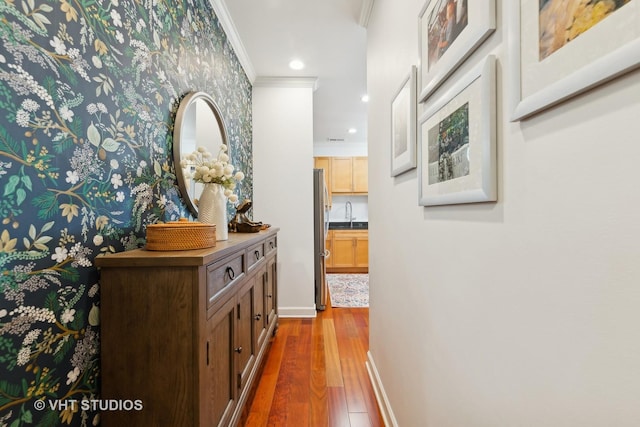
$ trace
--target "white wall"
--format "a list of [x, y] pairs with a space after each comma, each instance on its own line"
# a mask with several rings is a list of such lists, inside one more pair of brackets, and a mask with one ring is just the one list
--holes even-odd
[[314, 156], [319, 157], [325, 156], [329, 157], [334, 156], [367, 156], [367, 151], [368, 147], [366, 143], [356, 143], [324, 142], [314, 142]]
[[390, 100], [413, 64], [418, 65], [418, 16], [425, 0], [376, 0], [368, 28], [369, 160], [370, 318], [370, 360], [398, 425], [435, 427], [588, 426], [640, 426], [640, 338], [640, 194], [637, 174], [640, 155], [640, 71], [636, 71], [523, 122], [509, 123], [507, 107], [507, 34], [504, 12], [508, 0], [498, 0], [498, 30], [449, 80], [453, 81], [490, 52], [498, 57], [498, 154], [499, 202], [493, 203], [423, 208], [417, 205], [418, 182], [415, 169], [395, 179], [389, 177]]
[[315, 80], [305, 82], [300, 79], [293, 81], [285, 79], [271, 79], [263, 83], [256, 81], [253, 88], [253, 146], [254, 166], [253, 177], [254, 197], [253, 218], [280, 228], [278, 239], [278, 253], [279, 291], [278, 296], [279, 312], [281, 316], [315, 316], [313, 246], [313, 88]]

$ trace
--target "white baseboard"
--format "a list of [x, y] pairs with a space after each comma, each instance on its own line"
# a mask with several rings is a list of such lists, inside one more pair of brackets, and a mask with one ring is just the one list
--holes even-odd
[[315, 307], [278, 307], [278, 316], [282, 318], [315, 318], [317, 314]]
[[398, 423], [393, 412], [379, 375], [370, 350], [367, 354], [367, 359], [366, 365], [369, 377], [373, 387], [374, 393], [378, 402], [378, 403], [385, 426], [390, 427], [398, 427]]

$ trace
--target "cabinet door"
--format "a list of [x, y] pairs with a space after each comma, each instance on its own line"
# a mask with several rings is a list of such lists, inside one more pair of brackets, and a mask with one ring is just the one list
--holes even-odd
[[211, 426], [228, 426], [233, 414], [237, 400], [236, 376], [234, 366], [236, 299], [231, 298], [226, 302], [207, 320], [206, 327], [207, 335], [206, 368], [205, 377], [207, 396], [203, 401], [208, 405], [207, 416], [208, 421], [206, 425]]
[[354, 157], [352, 165], [353, 173], [353, 192], [358, 193], [368, 193], [368, 157]]
[[364, 235], [356, 238], [355, 258], [355, 267], [368, 267], [368, 235]]
[[237, 388], [241, 389], [245, 386], [255, 359], [256, 349], [255, 345], [256, 341], [254, 326], [255, 318], [255, 298], [256, 278], [260, 275], [254, 274], [247, 281], [238, 292], [237, 307], [237, 328], [236, 345], [234, 350], [236, 354], [238, 381]]
[[355, 263], [355, 253], [354, 246], [355, 242], [353, 237], [350, 235], [344, 235], [338, 232], [334, 232], [332, 258], [333, 256], [333, 262], [332, 266], [337, 268], [344, 267], [353, 267]]
[[333, 231], [329, 231], [327, 235], [327, 237], [325, 241], [325, 250], [329, 252], [329, 256], [324, 258], [325, 262], [325, 268], [330, 268], [334, 266], [333, 263]]
[[277, 256], [273, 256], [267, 260], [266, 284], [265, 303], [265, 308], [267, 315], [267, 327], [269, 327], [275, 320], [277, 312]]
[[323, 169], [324, 171], [325, 182], [328, 192], [328, 196], [329, 200], [327, 201], [330, 207], [332, 204], [331, 200], [332, 196], [331, 173], [331, 157], [314, 157], [314, 167], [317, 169]]
[[254, 292], [254, 335], [256, 339], [256, 352], [261, 348], [266, 337], [267, 313], [267, 306], [265, 300], [265, 296], [267, 292], [267, 269], [263, 267], [257, 274]]
[[333, 157], [331, 160], [331, 188], [333, 193], [352, 193], [353, 180], [352, 171], [352, 157]]

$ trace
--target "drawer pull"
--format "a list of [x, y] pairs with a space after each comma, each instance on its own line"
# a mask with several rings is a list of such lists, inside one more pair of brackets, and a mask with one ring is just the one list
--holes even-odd
[[272, 298], [272, 294], [268, 294], [268, 296], [267, 294], [268, 298]]
[[272, 241], [268, 243], [270, 244], [269, 245], [272, 250], [274, 247], [274, 242]]
[[232, 267], [228, 266], [225, 271], [228, 277], [232, 280], [235, 278], [235, 273]]
[[241, 346], [235, 349], [236, 354], [237, 352], [239, 355], [242, 351], [243, 350]]
[[259, 260], [260, 258], [260, 252], [259, 250], [255, 250], [254, 252], [256, 260]]
[[260, 321], [262, 316], [261, 313], [259, 313], [255, 315], [255, 319], [256, 321]]

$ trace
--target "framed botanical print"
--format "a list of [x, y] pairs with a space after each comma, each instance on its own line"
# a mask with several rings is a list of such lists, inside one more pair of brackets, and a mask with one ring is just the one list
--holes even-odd
[[419, 151], [418, 156], [419, 170], [419, 204], [425, 206], [495, 201], [497, 197], [496, 162], [496, 88], [495, 57], [489, 56], [459, 80], [445, 93], [431, 103], [419, 120]]

